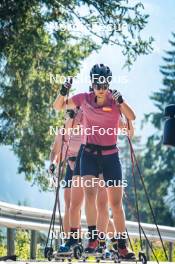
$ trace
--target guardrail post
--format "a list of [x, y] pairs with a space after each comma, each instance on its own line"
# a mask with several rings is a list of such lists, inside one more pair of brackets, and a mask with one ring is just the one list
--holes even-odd
[[173, 248], [173, 243], [171, 242], [169, 242], [169, 261], [172, 262]]
[[[146, 239], [145, 244], [146, 242], [146, 254], [147, 260], [150, 260], [150, 248], [148, 243]], [[151, 245], [151, 240], [150, 243]]]
[[30, 259], [36, 259], [36, 255], [37, 243], [37, 231], [33, 230], [31, 230], [31, 235], [30, 250]]
[[7, 255], [10, 256], [15, 254], [15, 229], [9, 228], [7, 228]]

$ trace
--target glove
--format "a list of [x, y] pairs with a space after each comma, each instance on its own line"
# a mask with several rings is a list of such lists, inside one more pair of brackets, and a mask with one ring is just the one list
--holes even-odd
[[72, 81], [73, 81], [71, 77], [69, 81], [67, 79], [66, 81], [62, 86], [60, 90], [60, 94], [63, 96], [66, 96], [68, 93], [72, 85]]
[[55, 164], [51, 163], [53, 164], [50, 164], [49, 168], [49, 172], [52, 174], [53, 174], [56, 168]]
[[73, 119], [74, 118], [76, 114], [74, 110], [72, 109], [68, 109], [67, 112], [70, 118]]
[[122, 104], [124, 102], [123, 98], [120, 92], [116, 90], [113, 90], [112, 93], [113, 99], [117, 102], [115, 103]]

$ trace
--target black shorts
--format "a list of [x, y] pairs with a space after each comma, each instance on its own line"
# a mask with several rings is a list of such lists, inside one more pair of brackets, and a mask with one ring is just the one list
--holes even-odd
[[105, 182], [106, 187], [113, 186], [121, 186], [122, 178], [122, 171], [121, 164], [119, 159], [118, 152], [113, 154], [97, 156], [97, 155], [92, 153], [85, 150], [81, 152], [80, 163], [80, 175], [83, 176], [88, 175], [92, 175], [99, 178], [99, 174], [103, 173], [103, 178]]
[[75, 164], [73, 175], [76, 176], [80, 176], [80, 161], [81, 157], [84, 147], [84, 145], [81, 145], [76, 159]]

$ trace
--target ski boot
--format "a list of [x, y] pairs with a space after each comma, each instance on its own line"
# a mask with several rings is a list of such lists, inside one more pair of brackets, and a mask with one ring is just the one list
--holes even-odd
[[86, 261], [89, 256], [96, 256], [96, 251], [98, 247], [99, 242], [97, 241], [99, 240], [95, 240], [93, 241], [89, 241], [88, 245], [87, 246], [84, 251], [83, 256], [83, 261]]
[[60, 260], [64, 261], [66, 259], [69, 261], [67, 262], [71, 262], [73, 258], [78, 259], [80, 259], [82, 255], [82, 246], [78, 244], [77, 240], [75, 243], [71, 243], [69, 240], [68, 242], [64, 243], [66, 244], [60, 245], [59, 249], [54, 255], [55, 260]]
[[134, 261], [136, 260], [136, 256], [134, 252], [130, 249], [127, 247], [123, 248], [118, 248], [118, 251], [119, 259], [124, 260], [134, 260]]

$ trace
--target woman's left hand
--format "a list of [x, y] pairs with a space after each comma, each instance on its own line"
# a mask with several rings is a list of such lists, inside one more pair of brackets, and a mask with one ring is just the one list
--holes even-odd
[[117, 102], [115, 103], [122, 104], [124, 102], [123, 98], [120, 92], [116, 90], [114, 90], [112, 91], [112, 95], [113, 99]]

